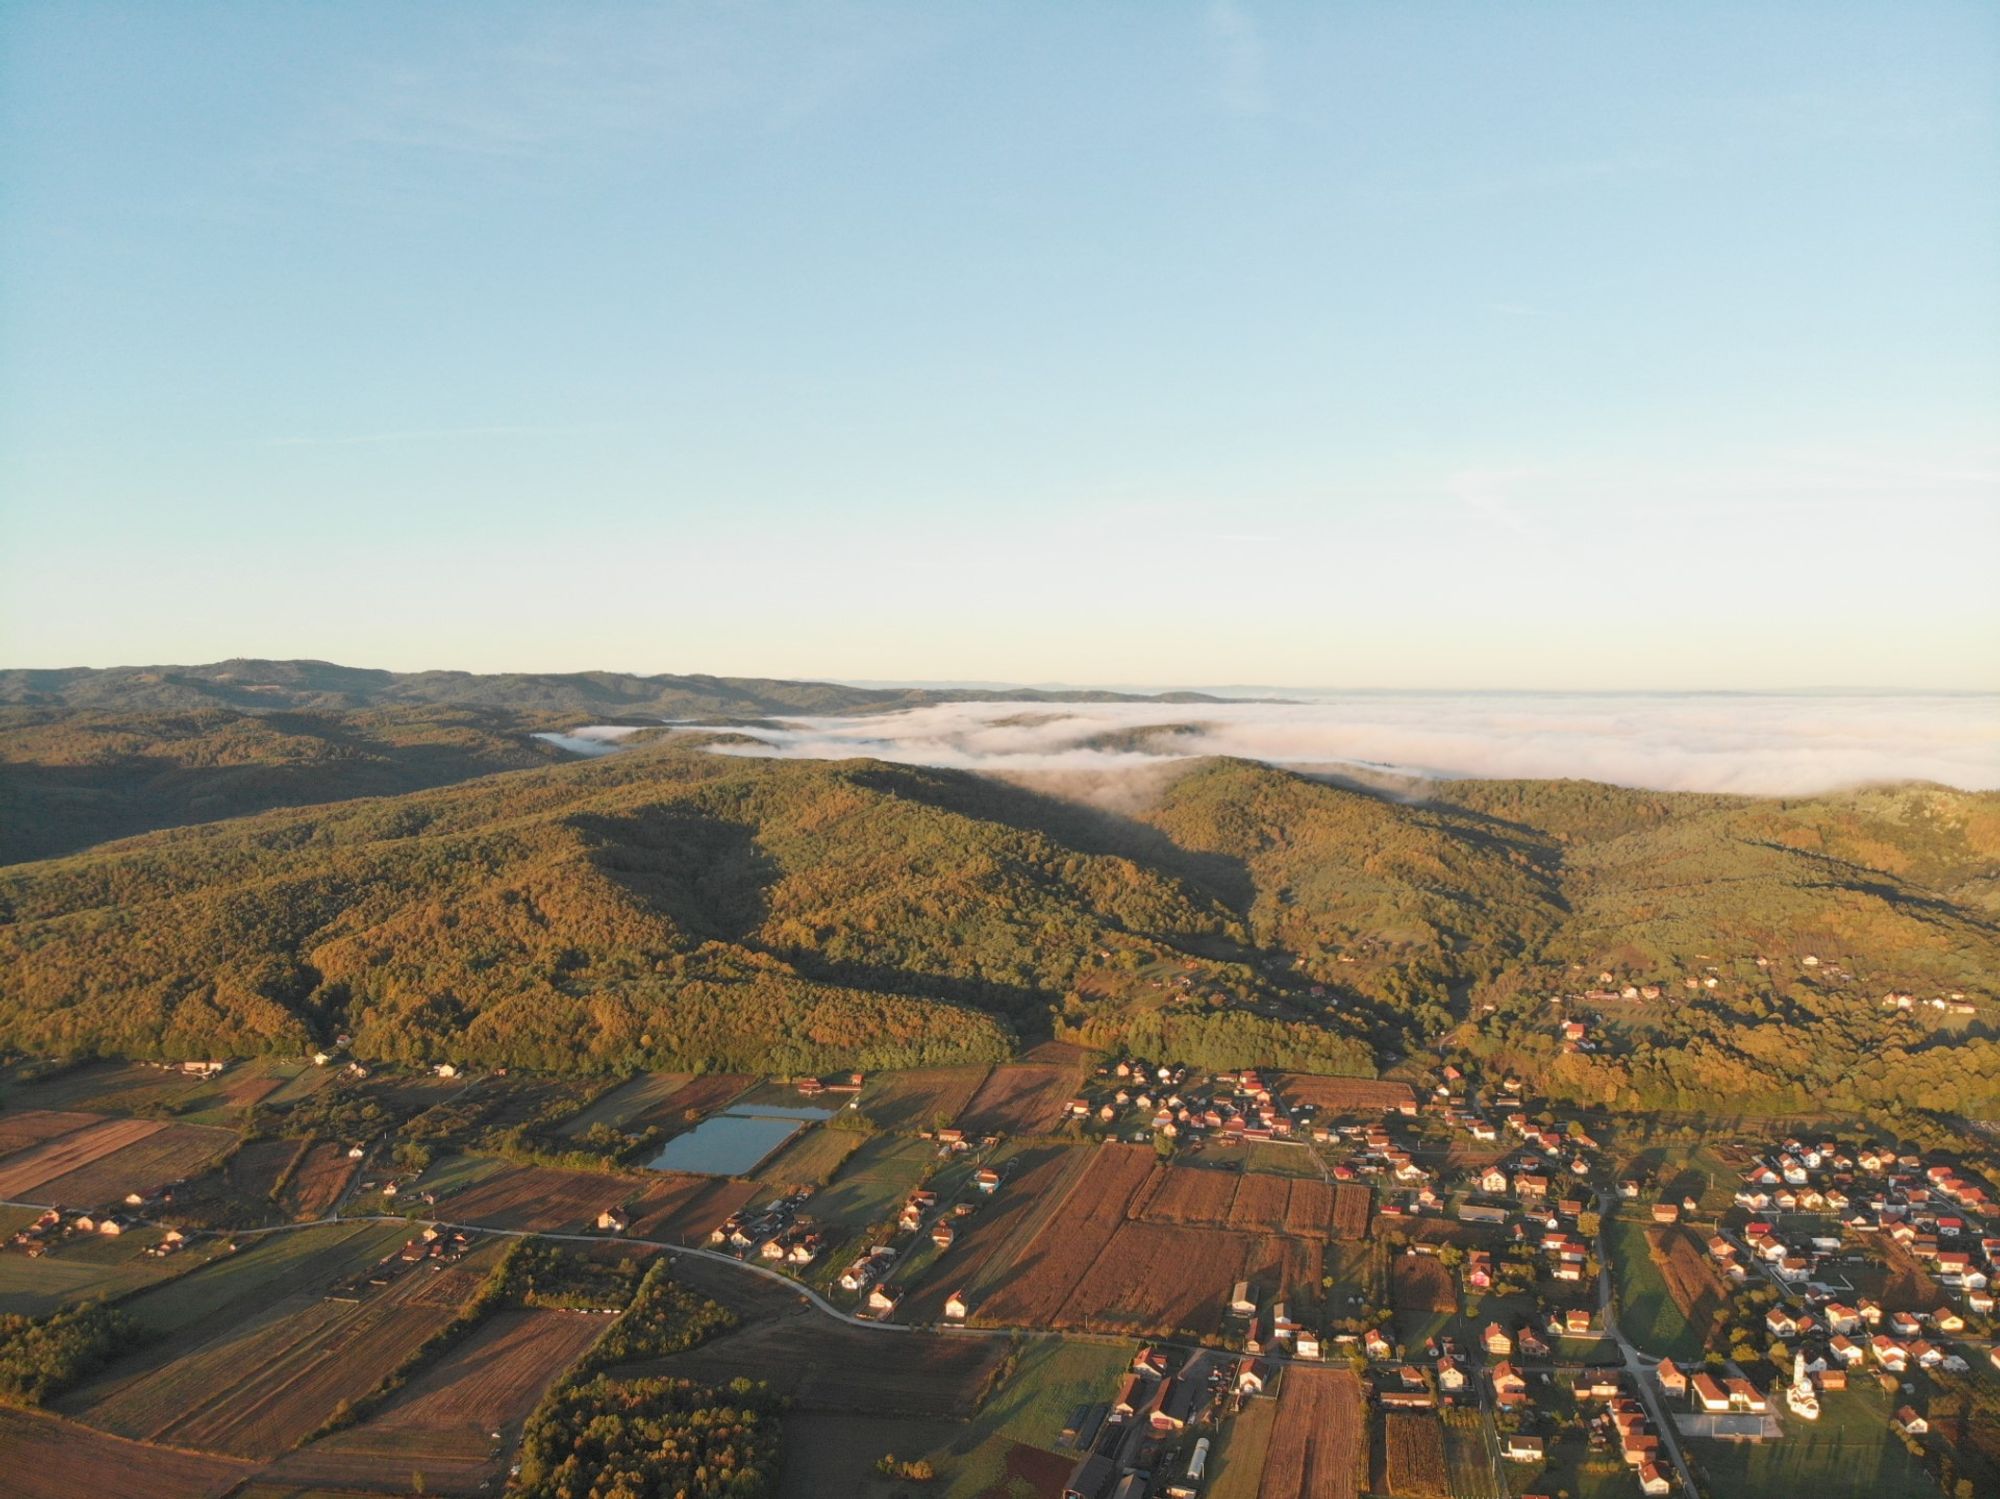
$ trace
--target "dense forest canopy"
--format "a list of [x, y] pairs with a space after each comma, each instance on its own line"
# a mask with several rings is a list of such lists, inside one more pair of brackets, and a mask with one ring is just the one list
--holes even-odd
[[[1787, 801], [1629, 791], [1585, 782], [1446, 782], [1417, 798], [1373, 793], [1246, 761], [1190, 760], [1115, 813], [971, 773], [887, 764], [726, 758], [665, 738], [596, 761], [560, 763], [486, 708], [243, 711], [210, 707], [119, 718], [76, 710], [12, 709], [10, 768], [101, 770], [114, 782], [136, 763], [190, 772], [245, 764], [322, 803], [246, 812], [0, 871], [0, 1041], [35, 1052], [112, 1052], [183, 1057], [300, 1050], [344, 1032], [362, 1057], [611, 1072], [630, 1067], [786, 1070], [990, 1060], [1048, 1034], [1223, 1066], [1256, 1063], [1360, 1074], [1447, 1036], [1548, 1071], [1572, 1094], [1608, 1102], [1694, 1097], [1708, 1087], [1823, 1090], [1837, 1073], [1872, 1095], [1946, 1083], [1969, 1106], [1993, 1086], [1991, 1019], [1881, 1013], [1884, 992], [1958, 993], [1984, 1006], [2000, 965], [2000, 796], [1909, 785]], [[1546, 1001], [1594, 987], [1599, 971], [1668, 989], [1581, 1058], [1557, 1049]], [[441, 784], [366, 796], [367, 777], [413, 774], [398, 753], [435, 755]]]

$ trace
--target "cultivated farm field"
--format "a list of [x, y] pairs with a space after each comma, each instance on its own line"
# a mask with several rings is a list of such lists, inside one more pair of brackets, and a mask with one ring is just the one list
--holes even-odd
[[995, 1066], [957, 1121], [969, 1136], [993, 1133], [1034, 1136], [1051, 1133], [1061, 1121], [1064, 1107], [1081, 1082], [1080, 1068], [1026, 1064]]
[[690, 1127], [743, 1092], [757, 1080], [745, 1075], [716, 1073], [694, 1077], [655, 1102], [650, 1102], [620, 1122], [622, 1128], [635, 1131], [658, 1125], [670, 1135]]
[[1450, 1499], [1450, 1486], [1446, 1461], [1443, 1427], [1436, 1415], [1392, 1411], [1383, 1417], [1384, 1460], [1388, 1491], [1398, 1499]]
[[215, 1335], [133, 1375], [104, 1380], [76, 1411], [83, 1420], [119, 1435], [181, 1447], [249, 1457], [274, 1458], [311, 1433], [342, 1403], [366, 1395], [435, 1332], [450, 1322], [499, 1250], [491, 1244], [450, 1269], [421, 1264], [357, 1301], [334, 1300], [308, 1291], [280, 1299], [242, 1321], [222, 1323]]
[[224, 1129], [181, 1123], [162, 1125], [149, 1134], [65, 1174], [42, 1181], [33, 1190], [45, 1201], [88, 1206], [118, 1203], [130, 1192], [144, 1192], [202, 1174], [236, 1142], [234, 1133]]
[[1705, 1334], [1724, 1295], [1724, 1285], [1696, 1236], [1683, 1225], [1649, 1228], [1645, 1234], [1651, 1255], [1662, 1275], [1669, 1293], [1688, 1325]]
[[27, 1109], [0, 1112], [0, 1156], [12, 1154], [103, 1120], [103, 1115], [84, 1112]]
[[1393, 1305], [1401, 1310], [1441, 1313], [1456, 1312], [1458, 1303], [1452, 1276], [1435, 1255], [1407, 1253], [1396, 1256], [1391, 1276]]
[[1278, 1233], [1315, 1239], [1364, 1237], [1372, 1194], [1366, 1185], [1330, 1184], [1316, 1178], [1283, 1176], [1262, 1172], [1239, 1172], [1198, 1166], [1177, 1165], [1163, 1169], [1133, 1200], [1132, 1216], [1147, 1222], [1185, 1226], [1222, 1227], [1250, 1233]]
[[1014, 1275], [1017, 1264], [1058, 1212], [1094, 1154], [1089, 1149], [1038, 1145], [1018, 1155], [997, 1199], [963, 1223], [952, 1251], [937, 1261], [909, 1297], [904, 1314], [914, 1321], [936, 1321], [942, 1317], [944, 1300], [954, 1290], [966, 1290], [976, 1311], [990, 1293]]
[[1106, 1144], [1091, 1151], [1089, 1164], [1041, 1232], [1009, 1266], [1009, 1277], [975, 1313], [975, 1320], [1011, 1325], [1046, 1326], [1057, 1315], [1125, 1218], [1127, 1206], [1156, 1169], [1154, 1153], [1146, 1147]]
[[0, 1163], [0, 1198], [21, 1199], [41, 1184], [75, 1172], [112, 1153], [166, 1129], [163, 1122], [139, 1119], [113, 1119], [58, 1135], [22, 1150]]
[[650, 1073], [637, 1076], [605, 1093], [564, 1122], [557, 1133], [575, 1137], [598, 1123], [625, 1129], [634, 1120], [659, 1108], [691, 1081], [693, 1075], [685, 1073]]
[[[518, 1436], [520, 1425], [551, 1381], [608, 1328], [611, 1318], [579, 1312], [533, 1309], [496, 1311], [361, 1424], [326, 1436], [281, 1459], [267, 1475], [287, 1483], [406, 1494], [413, 1473], [422, 1473], [427, 1492], [475, 1493], [499, 1479], [504, 1459], [492, 1455], [497, 1444], [504, 1452]], [[504, 1434], [500, 1445], [491, 1438], [495, 1430]]]
[[294, 1220], [318, 1218], [330, 1211], [358, 1170], [359, 1162], [349, 1159], [346, 1147], [334, 1142], [320, 1141], [311, 1144], [299, 1161], [280, 1196], [282, 1206]]
[[1036, 1324], [1090, 1332], [1162, 1335], [1180, 1332], [1209, 1337], [1219, 1329], [1228, 1291], [1235, 1281], [1246, 1277], [1266, 1241], [1257, 1236], [1225, 1230], [1174, 1227], [1130, 1221], [1120, 1226], [1059, 1305]]
[[1367, 1184], [1353, 1183], [1336, 1183], [1333, 1189], [1334, 1197], [1332, 1220], [1334, 1237], [1343, 1240], [1357, 1240], [1367, 1237], [1372, 1209], [1372, 1190]]
[[759, 1190], [757, 1183], [721, 1178], [662, 1174], [644, 1181], [642, 1192], [628, 1203], [630, 1237], [682, 1243], [703, 1243], [710, 1231], [751, 1200]]
[[821, 1128], [806, 1129], [774, 1157], [763, 1163], [757, 1170], [758, 1178], [766, 1183], [789, 1185], [818, 1185], [826, 1183], [867, 1138], [858, 1131]]
[[668, 1374], [722, 1385], [740, 1376], [765, 1381], [800, 1405], [822, 1410], [914, 1416], [954, 1416], [969, 1410], [1006, 1351], [1005, 1341], [914, 1332], [892, 1337], [836, 1323], [792, 1304], [775, 1316], [760, 1318], [684, 1353], [622, 1369], [621, 1373]]
[[1365, 1413], [1360, 1382], [1352, 1371], [1295, 1364], [1285, 1370], [1259, 1492], [1263, 1499], [1356, 1499], [1362, 1488], [1366, 1460]]
[[608, 1173], [533, 1166], [505, 1166], [438, 1200], [435, 1212], [445, 1220], [513, 1231], [576, 1231], [593, 1224], [603, 1209], [638, 1197], [640, 1184], [632, 1178]]
[[255, 1470], [254, 1464], [233, 1459], [147, 1446], [103, 1433], [49, 1414], [0, 1406], [0, 1452], [10, 1499], [75, 1499], [82, 1494], [94, 1499], [219, 1499], [234, 1492]]
[[1487, 1418], [1484, 1412], [1460, 1408], [1445, 1412], [1443, 1418], [1449, 1486], [1453, 1499], [1506, 1499], [1506, 1491], [1496, 1480], [1487, 1431]]
[[861, 1097], [861, 1110], [880, 1128], [894, 1133], [931, 1128], [940, 1118], [948, 1124], [961, 1118], [992, 1069], [982, 1066], [913, 1069], [879, 1073], [870, 1078]]

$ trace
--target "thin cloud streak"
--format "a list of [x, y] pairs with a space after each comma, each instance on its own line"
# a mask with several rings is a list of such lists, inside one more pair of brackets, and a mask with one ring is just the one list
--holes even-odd
[[[788, 758], [867, 758], [1004, 774], [1062, 771], [1130, 772], [1199, 756], [1228, 755], [1287, 766], [1341, 768], [1421, 778], [1581, 778], [1646, 789], [1764, 795], [1801, 795], [1888, 781], [1932, 781], [1969, 790], [2000, 789], [2000, 696], [1929, 696], [1660, 694], [1608, 695], [1349, 694], [1305, 704], [951, 704], [859, 718], [813, 717], [730, 731], [758, 742], [714, 745], [717, 753]], [[1134, 732], [1172, 729], [1134, 742]]]

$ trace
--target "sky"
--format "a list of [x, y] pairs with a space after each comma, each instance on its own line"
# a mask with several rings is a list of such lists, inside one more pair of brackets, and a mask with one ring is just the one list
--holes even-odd
[[805, 677], [1452, 689], [2000, 689], [2000, 8], [1980, 3], [812, 5], [15, 3], [0, 7], [0, 666], [67, 666], [300, 656], [403, 669], [695, 671]]

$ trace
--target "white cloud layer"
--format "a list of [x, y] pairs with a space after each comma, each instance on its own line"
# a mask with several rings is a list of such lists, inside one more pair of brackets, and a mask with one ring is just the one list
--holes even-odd
[[[733, 730], [760, 742], [716, 746], [719, 753], [805, 758], [857, 757], [1001, 773], [1127, 770], [1203, 755], [1229, 755], [1295, 767], [1343, 768], [1428, 778], [1494, 777], [1581, 778], [1652, 789], [1794, 796], [1884, 780], [1927, 780], [1967, 789], [2000, 789], [2000, 695], [1664, 694], [1653, 695], [1350, 694], [1294, 703], [1170, 704], [955, 703], [867, 717], [810, 717], [784, 720], [776, 727]], [[1138, 743], [1104, 739], [1158, 726], [1187, 726]]]

